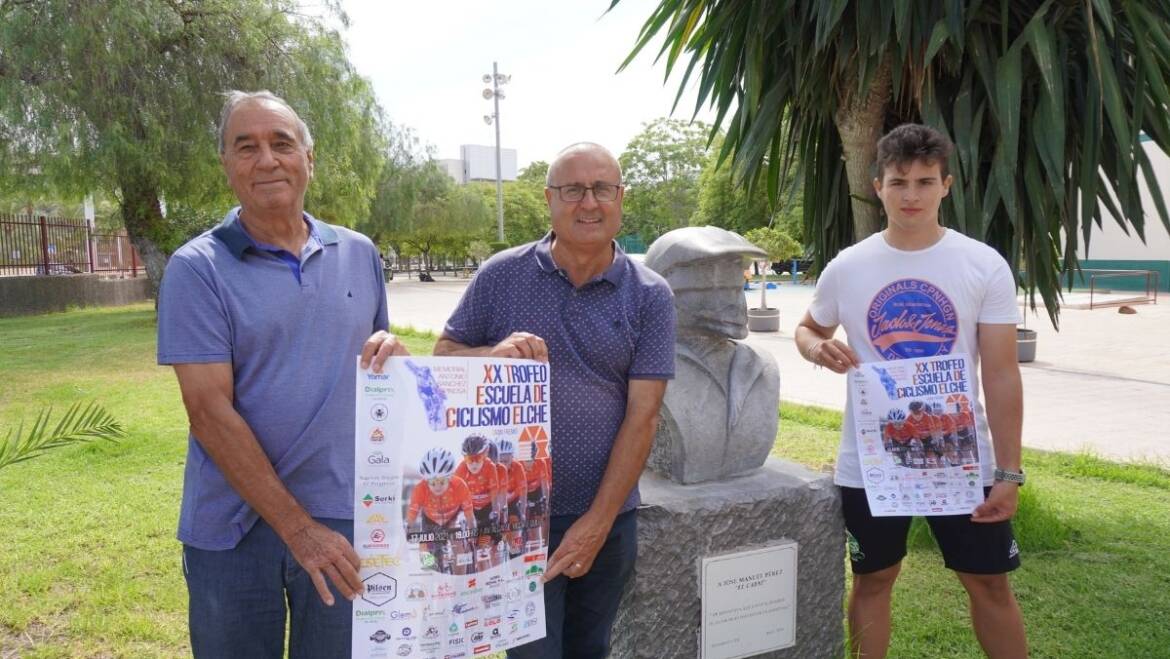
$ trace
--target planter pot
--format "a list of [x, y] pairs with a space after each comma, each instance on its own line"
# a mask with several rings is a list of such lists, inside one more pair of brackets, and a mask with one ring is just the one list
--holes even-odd
[[1017, 350], [1018, 362], [1023, 363], [1035, 361], [1036, 356], [1037, 331], [1021, 328], [1017, 328]]
[[756, 332], [774, 332], [779, 331], [780, 321], [780, 314], [778, 308], [750, 308], [748, 311], [748, 330]]

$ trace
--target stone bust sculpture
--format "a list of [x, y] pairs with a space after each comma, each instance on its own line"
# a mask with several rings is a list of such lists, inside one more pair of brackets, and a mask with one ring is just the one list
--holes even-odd
[[744, 257], [766, 258], [765, 252], [735, 233], [716, 227], [684, 227], [664, 234], [652, 244], [644, 263], [664, 277], [672, 287], [677, 312], [676, 377], [667, 387], [661, 413], [661, 418], [648, 466], [682, 485], [720, 479], [751, 471], [764, 463], [774, 443], [778, 426], [779, 372], [773, 356], [738, 341], [748, 335], [746, 302], [743, 292]]

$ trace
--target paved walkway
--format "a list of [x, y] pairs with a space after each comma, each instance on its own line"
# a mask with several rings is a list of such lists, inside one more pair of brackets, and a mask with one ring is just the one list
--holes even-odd
[[[1170, 298], [1163, 296], [1158, 305], [1135, 305], [1136, 315], [1120, 315], [1116, 308], [1062, 309], [1060, 332], [1052, 329], [1044, 311], [1027, 314], [1026, 326], [1038, 332], [1037, 361], [1021, 365], [1025, 394], [1024, 444], [1030, 447], [1066, 451], [1088, 450], [1100, 456], [1126, 460], [1148, 460], [1170, 465]], [[768, 292], [768, 303], [781, 309], [781, 332], [751, 335], [746, 341], [775, 355], [781, 371], [781, 399], [843, 410], [845, 399], [844, 378], [805, 362], [796, 352], [791, 331], [811, 300], [812, 287], [786, 284]], [[391, 323], [439, 332], [461, 295], [468, 280], [450, 278], [427, 284], [399, 278], [388, 285]], [[757, 304], [758, 291], [748, 292], [750, 304]], [[1076, 293], [1066, 301], [1076, 303]]]

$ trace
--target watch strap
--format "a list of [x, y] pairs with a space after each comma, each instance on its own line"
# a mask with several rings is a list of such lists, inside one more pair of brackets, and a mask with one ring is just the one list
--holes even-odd
[[1018, 472], [1015, 472], [997, 468], [994, 472], [994, 479], [997, 481], [1002, 481], [1015, 483], [1021, 485], [1025, 484], [1025, 475], [1022, 469]]

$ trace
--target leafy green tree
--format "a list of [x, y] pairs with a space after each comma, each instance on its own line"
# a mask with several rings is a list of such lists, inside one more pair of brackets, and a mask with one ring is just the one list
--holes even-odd
[[699, 226], [708, 225], [717, 226], [742, 234], [753, 228], [767, 225], [771, 217], [771, 205], [766, 191], [758, 187], [749, 191], [747, 186], [736, 180], [731, 166], [717, 167], [718, 153], [712, 152], [698, 179], [698, 200], [695, 212], [690, 221], [691, 225]]
[[411, 229], [402, 235], [401, 240], [419, 253], [423, 259], [425, 270], [433, 269], [432, 251], [460, 258], [466, 257], [469, 244], [476, 239], [481, 239], [489, 234], [493, 217], [492, 210], [479, 193], [467, 187], [450, 184], [441, 196], [423, 202], [415, 206]]
[[457, 186], [435, 161], [403, 157], [388, 164], [371, 208], [370, 219], [361, 226], [379, 245], [388, 245], [400, 256], [422, 256], [424, 270], [432, 270], [435, 253], [464, 258], [468, 253], [468, 246], [474, 240], [487, 238], [490, 231], [494, 205], [494, 190], [490, 207], [482, 194], [473, 187]]
[[51, 188], [61, 196], [79, 197], [89, 191], [105, 192], [118, 200], [123, 222], [144, 261], [151, 280], [157, 285], [168, 255], [190, 231], [163, 218], [162, 199], [169, 209], [185, 208], [204, 220], [222, 215], [232, 200], [219, 164], [214, 133], [225, 90], [267, 88], [289, 100], [310, 126], [316, 142], [315, 180], [307, 193], [306, 208], [326, 220], [351, 225], [366, 215], [383, 160], [379, 109], [368, 83], [356, 74], [347, 59], [342, 39], [325, 21], [335, 13], [327, 2], [324, 16], [309, 17], [295, 0], [106, 0], [38, 0], [34, 2], [0, 2], [0, 179], [9, 178], [21, 189]]
[[477, 265], [492, 255], [493, 251], [491, 246], [487, 241], [481, 240], [473, 240], [468, 246], [467, 251], [468, 255], [475, 261]]
[[[692, 226], [715, 225], [742, 234], [756, 227], [775, 226], [798, 242], [803, 243], [801, 221], [803, 200], [798, 187], [790, 180], [782, 187], [787, 191], [777, 200], [778, 206], [772, 204], [765, 189], [760, 186], [750, 186], [739, 178], [736, 171], [727, 163], [719, 163], [719, 153], [722, 143], [722, 137], [717, 135], [698, 180], [698, 202], [696, 210], [690, 221]], [[790, 178], [794, 177], [795, 172], [790, 172]]]
[[779, 229], [771, 227], [756, 227], [747, 232], [744, 236], [748, 241], [764, 250], [767, 254], [769, 264], [763, 268], [763, 275], [761, 283], [760, 309], [767, 309], [766, 297], [767, 277], [771, 262], [781, 262], [795, 258], [803, 254], [803, 249], [797, 241]]
[[1140, 143], [1144, 132], [1165, 151], [1170, 145], [1170, 4], [1160, 0], [1045, 0], [913, 2], [898, 0], [661, 0], [644, 25], [631, 59], [658, 34], [666, 36], [660, 53], [668, 70], [686, 61], [683, 87], [698, 74], [698, 107], [711, 102], [728, 134], [723, 150], [750, 180], [762, 178], [774, 198], [795, 156], [804, 172], [804, 224], [821, 265], [844, 247], [878, 230], [881, 222], [871, 186], [876, 140], [887, 130], [906, 121], [921, 121], [948, 133], [958, 146], [948, 166], [957, 180], [943, 209], [944, 223], [997, 248], [1013, 266], [1023, 265], [1022, 281], [1033, 302], [1038, 291], [1056, 323], [1061, 273], [1077, 268], [1076, 247], [1102, 219], [1101, 207], [1143, 237], [1146, 208], [1139, 192], [1140, 181], [1148, 184], [1158, 217], [1170, 229], [1170, 217], [1150, 163]]
[[746, 240], [766, 251], [769, 260], [775, 262], [793, 259], [799, 257], [802, 253], [801, 245], [780, 229], [769, 227], [757, 227], [747, 232], [744, 236]]
[[545, 188], [547, 174], [549, 167], [549, 163], [545, 161], [533, 161], [520, 172], [516, 181], [518, 182], [536, 186], [541, 189]]
[[[549, 230], [549, 217], [547, 204], [543, 193], [544, 181], [542, 173], [539, 187], [525, 180], [504, 183], [503, 188], [505, 240], [511, 245], [519, 245], [539, 239]], [[479, 183], [469, 184], [470, 187], [478, 191], [489, 206], [494, 210], [496, 201], [495, 183]]]
[[804, 212], [802, 187], [794, 183], [779, 201], [780, 207], [773, 212], [772, 225], [803, 246], [809, 242], [805, 235], [803, 221]]
[[[83, 216], [83, 205], [81, 199], [63, 200], [41, 191], [27, 190], [9, 190], [5, 192], [0, 192], [0, 213], [27, 215], [35, 217], [41, 215], [73, 218]], [[108, 215], [111, 209], [107, 207], [96, 212], [97, 217]]]
[[707, 139], [708, 127], [701, 122], [690, 122], [674, 119], [660, 118], [646, 124], [641, 132], [631, 140], [619, 158], [625, 186], [623, 210], [623, 233], [636, 233], [648, 244], [665, 232], [687, 225], [698, 204], [697, 183], [707, 155]]
[[425, 150], [418, 148], [418, 143], [410, 130], [391, 131], [390, 146], [386, 153], [386, 159], [367, 218], [357, 226], [379, 246], [388, 246], [396, 253], [402, 255], [402, 238], [411, 230], [416, 206], [444, 195], [453, 184], [446, 172], [431, 159]]

